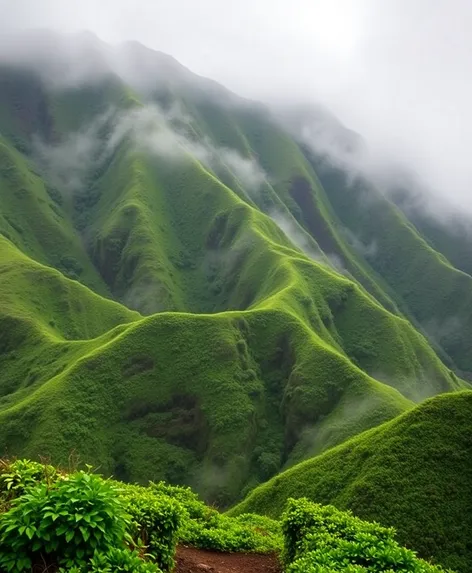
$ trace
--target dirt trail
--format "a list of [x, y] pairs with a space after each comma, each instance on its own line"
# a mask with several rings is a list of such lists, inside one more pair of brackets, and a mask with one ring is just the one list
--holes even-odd
[[263, 555], [236, 553], [221, 553], [180, 546], [177, 548], [176, 561], [176, 566], [173, 573], [281, 573], [281, 569], [276, 555]]

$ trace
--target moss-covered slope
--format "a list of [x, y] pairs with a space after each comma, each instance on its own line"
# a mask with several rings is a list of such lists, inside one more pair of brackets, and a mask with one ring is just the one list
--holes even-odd
[[419, 550], [420, 554], [462, 572], [470, 571], [472, 560], [470, 537], [472, 525], [470, 510], [472, 475], [470, 460], [472, 449], [469, 427], [472, 410], [472, 392], [468, 391], [431, 399], [393, 421], [362, 434], [323, 454], [289, 469], [255, 490], [232, 511], [236, 513], [250, 511], [275, 516], [280, 515], [288, 498], [302, 496], [323, 504], [332, 504], [341, 509], [349, 508], [358, 516], [395, 527], [402, 542]]
[[338, 217], [314, 169], [295, 140], [261, 106], [241, 100], [212, 83], [195, 76], [170, 59], [133, 44], [126, 56], [149, 71], [146, 86], [110, 67], [91, 81], [66, 86], [48, 82], [39, 69], [0, 68], [0, 241], [0, 344], [0, 451], [31, 456], [50, 455], [53, 462], [63, 463], [73, 451], [109, 472], [131, 480], [163, 479], [193, 483], [207, 498], [226, 505], [289, 464], [318, 453], [402, 413], [424, 398], [463, 387], [463, 382], [449, 370], [400, 308], [401, 298], [344, 237]]

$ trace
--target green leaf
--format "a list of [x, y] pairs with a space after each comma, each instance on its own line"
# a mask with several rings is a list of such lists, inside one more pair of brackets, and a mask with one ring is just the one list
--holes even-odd
[[81, 532], [84, 539], [84, 541], [88, 541], [88, 540], [90, 537], [90, 532], [86, 527], [80, 526], [79, 528]]
[[35, 529], [32, 527], [27, 527], [26, 529], [26, 533], [27, 537], [31, 540], [33, 537], [35, 533]]

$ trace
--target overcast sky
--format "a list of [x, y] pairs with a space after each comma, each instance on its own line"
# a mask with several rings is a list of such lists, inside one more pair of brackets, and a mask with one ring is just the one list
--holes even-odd
[[110, 42], [133, 39], [170, 54], [195, 72], [216, 79], [239, 94], [263, 100], [321, 101], [331, 109], [350, 127], [363, 134], [372, 145], [390, 152], [397, 158], [406, 158], [441, 191], [472, 207], [472, 94], [472, 0], [237, 0], [80, 0], [0, 0], [1, 27], [47, 27], [65, 31], [88, 29]]

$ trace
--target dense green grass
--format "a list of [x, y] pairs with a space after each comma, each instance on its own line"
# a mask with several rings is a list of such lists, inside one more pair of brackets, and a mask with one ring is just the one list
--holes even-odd
[[332, 504], [341, 509], [351, 509], [357, 516], [396, 528], [400, 542], [419, 551], [420, 555], [465, 573], [471, 569], [472, 557], [470, 542], [472, 523], [470, 511], [472, 475], [471, 465], [472, 443], [469, 427], [472, 410], [472, 391], [434, 397], [394, 420], [362, 434], [327, 452], [295, 466], [256, 489], [230, 513], [234, 515], [248, 511], [276, 517], [282, 513], [287, 499], [291, 497], [305, 497], [323, 504]]

